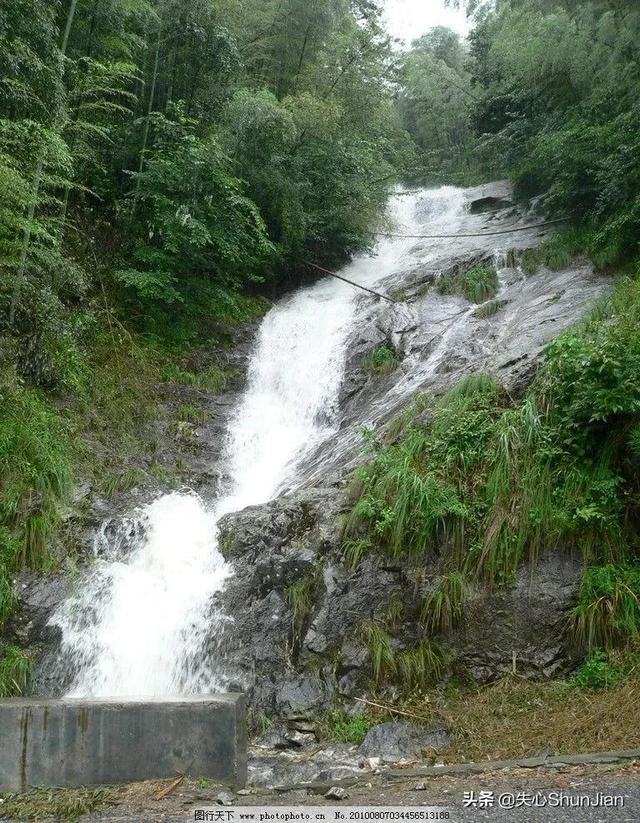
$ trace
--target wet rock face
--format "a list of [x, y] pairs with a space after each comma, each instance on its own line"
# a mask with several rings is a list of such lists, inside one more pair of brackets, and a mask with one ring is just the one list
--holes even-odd
[[[369, 620], [384, 626], [385, 612], [392, 601], [401, 604], [404, 615], [401, 626], [390, 634], [398, 651], [411, 646], [418, 638], [415, 618], [423, 592], [416, 581], [422, 579], [434, 586], [440, 573], [438, 556], [419, 568], [391, 562], [375, 553], [366, 556], [355, 570], [343, 563], [341, 518], [348, 507], [344, 489], [333, 488], [304, 490], [224, 518], [221, 524], [222, 546], [235, 571], [218, 605], [233, 617], [220, 637], [211, 639], [211, 652], [236, 688], [246, 689], [253, 708], [288, 719], [310, 717], [343, 700], [353, 707], [352, 697], [365, 693], [371, 676], [369, 653], [361, 628]], [[565, 642], [567, 622], [577, 596], [582, 569], [581, 562], [558, 551], [543, 557], [533, 572], [527, 565], [520, 569], [513, 587], [491, 591], [478, 586], [470, 593], [463, 626], [447, 637], [439, 638], [452, 652], [454, 669], [474, 676], [480, 682], [486, 682], [512, 670], [514, 654], [518, 674], [545, 678], [569, 669], [574, 662]], [[305, 602], [294, 602], [292, 591], [300, 591], [304, 583]]]
[[570, 613], [576, 604], [583, 567], [582, 561], [559, 550], [543, 557], [535, 568], [524, 566], [519, 569], [515, 585], [510, 589], [490, 591], [480, 590], [474, 593], [465, 607], [464, 624], [450, 640], [456, 656], [456, 667], [471, 674], [478, 682], [484, 683], [513, 670], [522, 676], [549, 677], [564, 672], [575, 662], [566, 639]]

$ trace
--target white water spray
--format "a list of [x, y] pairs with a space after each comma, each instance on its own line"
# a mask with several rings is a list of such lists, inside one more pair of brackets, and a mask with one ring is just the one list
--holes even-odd
[[[61, 628], [63, 664], [77, 673], [70, 694], [77, 697], [184, 695], [211, 692], [224, 687], [205, 654], [206, 639], [228, 618], [212, 611], [213, 596], [222, 589], [230, 571], [218, 549], [216, 523], [223, 514], [268, 501], [296, 483], [296, 469], [313, 450], [337, 430], [338, 395], [345, 368], [347, 339], [356, 315], [360, 294], [354, 287], [334, 279], [324, 279], [279, 302], [264, 318], [250, 365], [248, 387], [229, 425], [226, 455], [231, 479], [229, 493], [210, 507], [194, 494], [169, 494], [158, 499], [141, 512], [127, 551], [123, 551], [122, 536], [97, 535], [95, 568], [76, 596], [65, 602], [51, 620]], [[460, 190], [447, 188], [431, 192], [393, 197], [392, 213], [398, 234], [415, 234], [422, 228], [454, 230], [463, 211], [464, 195]], [[347, 278], [370, 287], [404, 267], [415, 240], [399, 238], [382, 239], [374, 256], [360, 256], [343, 270]], [[131, 520], [122, 527], [131, 532]], [[428, 257], [430, 249], [420, 251]]]

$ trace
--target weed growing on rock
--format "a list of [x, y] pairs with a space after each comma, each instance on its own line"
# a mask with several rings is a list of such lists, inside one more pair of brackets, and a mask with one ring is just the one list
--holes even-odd
[[395, 351], [387, 345], [377, 347], [363, 362], [363, 369], [374, 376], [381, 377], [391, 374], [397, 367], [399, 363], [398, 357]]
[[24, 695], [28, 693], [31, 678], [32, 660], [28, 653], [14, 646], [0, 643], [0, 698], [5, 698]]

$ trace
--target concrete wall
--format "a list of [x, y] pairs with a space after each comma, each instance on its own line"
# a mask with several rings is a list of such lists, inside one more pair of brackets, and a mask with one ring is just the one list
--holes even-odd
[[247, 755], [245, 701], [241, 694], [212, 697], [130, 700], [22, 699], [0, 700], [0, 790], [24, 790], [31, 786], [47, 787], [93, 785], [172, 777], [181, 771], [238, 786], [246, 782]]

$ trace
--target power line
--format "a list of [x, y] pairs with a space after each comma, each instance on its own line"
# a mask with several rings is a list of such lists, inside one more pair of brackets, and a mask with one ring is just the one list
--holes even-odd
[[396, 302], [388, 296], [350, 280], [345, 277], [304, 259], [303, 263], [325, 274], [347, 283], [356, 288], [360, 289], [386, 301], [393, 304]]

